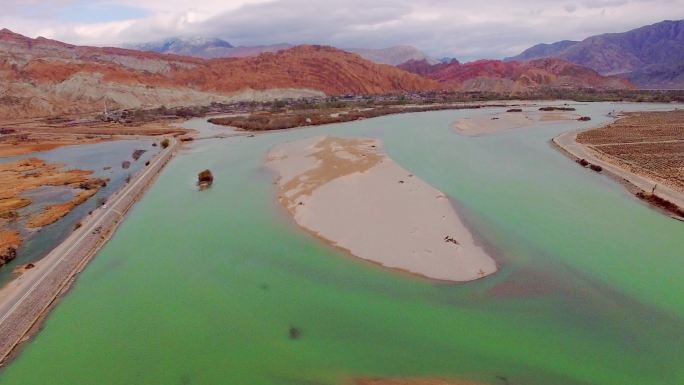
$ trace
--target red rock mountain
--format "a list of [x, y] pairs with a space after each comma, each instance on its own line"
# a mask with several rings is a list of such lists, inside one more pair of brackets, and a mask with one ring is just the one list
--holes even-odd
[[391, 66], [374, 64], [356, 55], [330, 47], [312, 46], [299, 46], [276, 53], [265, 53], [253, 58], [204, 59], [115, 48], [104, 48], [77, 46], [43, 38], [32, 39], [4, 29], [0, 33], [0, 103], [0, 117], [38, 116], [97, 111], [102, 109], [105, 102], [112, 107], [130, 108], [143, 106], [207, 104], [214, 101], [254, 100], [306, 96], [350, 94], [374, 94], [439, 89], [439, 83]]
[[456, 61], [446, 64], [430, 65], [424, 62], [408, 62], [398, 67], [436, 80], [446, 88], [463, 91], [523, 92], [532, 89], [544, 87], [561, 88], [625, 89], [634, 88], [629, 82], [618, 78], [602, 76], [593, 70], [558, 59], [541, 59], [527, 62], [488, 60], [483, 60], [462, 64]]

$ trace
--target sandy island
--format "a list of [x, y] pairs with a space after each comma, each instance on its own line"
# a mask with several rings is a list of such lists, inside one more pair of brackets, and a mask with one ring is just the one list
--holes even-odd
[[452, 126], [458, 133], [471, 136], [489, 134], [509, 129], [523, 128], [530, 127], [541, 122], [549, 122], [570, 121], [577, 120], [580, 116], [572, 112], [558, 111], [524, 111], [520, 112], [501, 112], [488, 114], [480, 116], [463, 118], [454, 122]]
[[474, 240], [473, 236], [460, 219], [446, 196], [398, 165], [385, 154], [379, 141], [372, 139], [345, 139], [329, 137], [320, 137], [276, 145], [268, 155], [267, 164], [278, 173], [279, 201], [289, 211], [300, 226], [357, 257], [391, 268], [405, 271], [432, 279], [459, 282], [474, 280], [494, 273], [497, 269], [494, 259]]

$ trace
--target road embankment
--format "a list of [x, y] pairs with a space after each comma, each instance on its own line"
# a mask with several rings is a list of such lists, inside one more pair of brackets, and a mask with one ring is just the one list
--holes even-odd
[[18, 347], [36, 331], [51, 308], [64, 292], [71, 286], [77, 275], [110, 238], [130, 208], [137, 202], [178, 150], [180, 142], [172, 140], [169, 146], [154, 158], [149, 165], [141, 170], [120, 190], [111, 196], [106, 204], [100, 207], [83, 220], [82, 226], [71, 234], [45, 257], [35, 264], [33, 268], [27, 271], [0, 290], [0, 362], [4, 363], [16, 352]]

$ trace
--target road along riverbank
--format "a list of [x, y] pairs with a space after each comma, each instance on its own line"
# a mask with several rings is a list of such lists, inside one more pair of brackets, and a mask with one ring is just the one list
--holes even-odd
[[164, 150], [136, 175], [119, 191], [111, 196], [108, 202], [94, 211], [83, 221], [81, 226], [32, 268], [4, 287], [0, 292], [0, 362], [5, 362], [22, 342], [26, 341], [38, 327], [52, 306], [73, 282], [76, 276], [99, 250], [110, 238], [128, 211], [139, 199], [178, 150], [179, 144], [177, 140], [171, 139], [169, 146]]

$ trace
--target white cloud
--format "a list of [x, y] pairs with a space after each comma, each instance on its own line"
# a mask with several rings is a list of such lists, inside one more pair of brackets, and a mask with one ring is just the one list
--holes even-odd
[[[452, 0], [323, 0], [185, 0], [91, 0], [88, 4], [99, 3], [144, 9], [146, 16], [142, 18], [101, 22], [70, 22], [60, 19], [58, 9], [65, 8], [76, 10], [86, 0], [2, 0], [5, 11], [0, 16], [0, 25], [31, 36], [40, 35], [79, 44], [115, 44], [146, 41], [177, 35], [222, 37], [235, 44], [304, 43], [328, 44], [344, 47], [380, 47], [401, 44], [412, 44], [435, 56], [455, 56], [460, 59], [497, 58], [514, 54], [533, 44], [568, 39], [578, 40], [594, 34], [623, 31], [662, 20], [684, 18], [684, 0], [590, 0], [562, 2], [555, 0], [524, 0], [513, 2], [502, 0], [479, 2]], [[33, 9], [45, 9], [38, 17], [25, 9], [28, 1]]]

